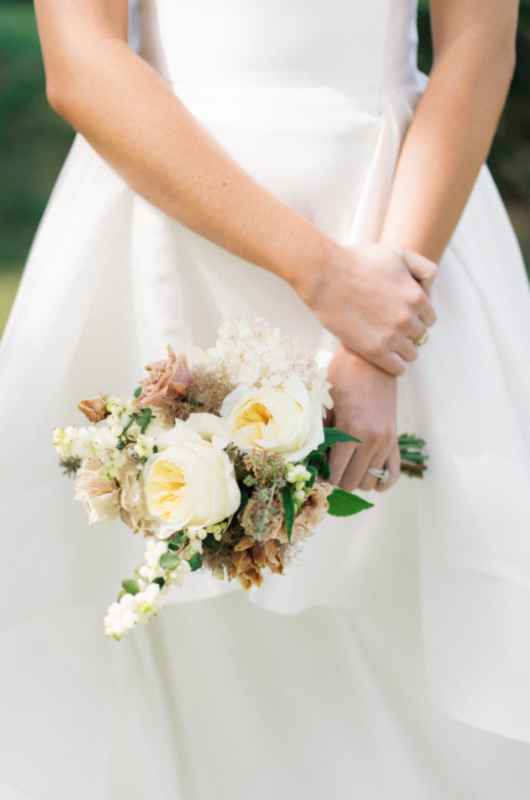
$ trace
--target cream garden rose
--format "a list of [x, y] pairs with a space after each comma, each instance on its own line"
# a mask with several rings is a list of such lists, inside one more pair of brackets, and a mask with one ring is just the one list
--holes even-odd
[[228, 424], [232, 440], [240, 447], [260, 449], [283, 455], [288, 461], [301, 460], [324, 441], [324, 435], [321, 405], [311, 400], [307, 389], [299, 376], [291, 376], [282, 387], [267, 386], [260, 388], [238, 387], [225, 398], [221, 410], [221, 414]]
[[162, 450], [148, 459], [145, 465], [141, 479], [149, 515], [159, 523], [157, 535], [165, 539], [173, 533], [186, 527], [199, 528], [219, 523], [238, 509], [241, 497], [233, 466], [223, 449], [227, 442], [218, 435], [211, 435], [211, 441], [204, 438], [190, 425], [177, 420], [174, 428], [169, 432]]

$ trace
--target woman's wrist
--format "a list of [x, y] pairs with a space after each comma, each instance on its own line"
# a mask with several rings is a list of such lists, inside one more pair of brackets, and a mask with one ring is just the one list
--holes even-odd
[[321, 293], [326, 280], [344, 257], [343, 248], [309, 223], [308, 229], [300, 242], [292, 239], [289, 246], [284, 249], [276, 264], [271, 269], [286, 281], [294, 290], [309, 308], [313, 310]]

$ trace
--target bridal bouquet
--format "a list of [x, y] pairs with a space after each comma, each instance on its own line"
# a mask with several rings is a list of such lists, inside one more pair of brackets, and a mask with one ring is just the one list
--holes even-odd
[[[323, 415], [332, 405], [325, 371], [290, 339], [261, 319], [252, 324], [231, 318], [220, 327], [216, 345], [207, 353], [191, 346], [177, 356], [169, 345], [167, 359], [148, 364], [148, 374], [132, 397], [105, 395], [80, 402], [78, 406], [92, 425], [54, 429], [54, 441], [64, 470], [75, 477], [75, 498], [83, 502], [90, 521], [108, 524], [119, 516], [126, 525], [148, 538], [144, 562], [122, 585], [122, 591], [104, 619], [105, 635], [120, 639], [138, 624], [145, 623], [163, 607], [164, 596], [172, 585], [181, 585], [187, 574], [203, 567], [219, 579], [238, 580], [245, 589], [262, 584], [264, 568], [282, 575], [287, 558], [314, 532], [325, 513], [345, 517], [372, 506], [366, 500], [329, 485], [328, 449], [338, 442], [360, 441], [341, 431], [323, 427]], [[422, 470], [421, 441], [409, 438], [406, 445], [409, 468]]]

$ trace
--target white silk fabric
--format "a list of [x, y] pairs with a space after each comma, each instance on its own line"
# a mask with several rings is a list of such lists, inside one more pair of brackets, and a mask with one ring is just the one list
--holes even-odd
[[[7, 799], [77, 800], [254, 798], [394, 800], [398, 784], [407, 800], [524, 800], [530, 788], [530, 377], [527, 348], [530, 337], [530, 300], [520, 252], [491, 178], [484, 167], [442, 263], [432, 297], [439, 318], [419, 359], [400, 381], [399, 428], [427, 439], [430, 467], [423, 482], [404, 480], [359, 518], [325, 521], [285, 576], [268, 576], [262, 588], [246, 595], [237, 587], [197, 573], [171, 595], [172, 607], [121, 644], [104, 640], [101, 619], [125, 577], [141, 562], [145, 544], [121, 524], [90, 528], [68, 480], [60, 474], [51, 440], [53, 426], [83, 423], [75, 404], [99, 391], [128, 394], [137, 386], [144, 364], [190, 342], [208, 348], [224, 315], [265, 316], [326, 361], [336, 345], [286, 283], [197, 237], [140, 198], [78, 137], [57, 184], [33, 247], [0, 350], [0, 409], [2, 418], [1, 551], [3, 582], [0, 653], [0, 798]], [[399, 149], [426, 80], [415, 69], [415, 7], [412, 0], [141, 0], [131, 4], [131, 43], [243, 167], [281, 199], [342, 244], [375, 241], [380, 231]]]

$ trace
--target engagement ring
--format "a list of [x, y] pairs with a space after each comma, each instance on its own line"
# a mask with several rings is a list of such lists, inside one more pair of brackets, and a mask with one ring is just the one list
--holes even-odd
[[368, 473], [377, 478], [378, 478], [379, 482], [383, 484], [387, 482], [390, 476], [389, 470], [385, 469], [378, 469], [371, 466], [367, 468], [367, 473]]

